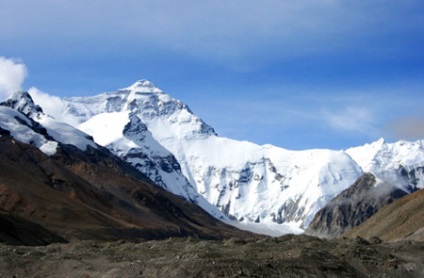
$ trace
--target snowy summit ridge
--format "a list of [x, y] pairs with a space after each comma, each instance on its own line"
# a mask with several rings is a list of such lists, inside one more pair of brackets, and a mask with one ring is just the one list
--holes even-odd
[[35, 104], [31, 96], [26, 92], [17, 92], [8, 99], [0, 104], [0, 128], [9, 131], [12, 137], [22, 142], [34, 145], [47, 155], [54, 155], [61, 144], [72, 145], [84, 151], [89, 147], [97, 148], [91, 137], [79, 130], [65, 123], [57, 121], [44, 113], [41, 107]]
[[126, 88], [121, 89], [118, 91], [122, 92], [126, 92], [145, 93], [154, 93], [158, 94], [165, 93], [157, 87], [151, 82], [145, 79], [143, 79], [136, 81], [134, 84]]
[[43, 114], [43, 110], [40, 106], [35, 104], [32, 98], [28, 92], [23, 91], [19, 91], [15, 93], [4, 102], [3, 101], [3, 106], [7, 106], [16, 110], [28, 116], [33, 116], [39, 114]]
[[[214, 134], [213, 129], [207, 125], [199, 118], [192, 114], [188, 107], [180, 101], [174, 99], [164, 93], [147, 80], [141, 80], [128, 87], [114, 92], [110, 92], [90, 97], [78, 97], [64, 99], [64, 109], [60, 116], [64, 120], [92, 136], [96, 142], [112, 151], [112, 152], [128, 162], [147, 176], [158, 185], [181, 197], [198, 204], [211, 214], [219, 218], [226, 218], [219, 210], [210, 204], [200, 195], [182, 172], [180, 164], [173, 154], [157, 140], [151, 130], [153, 125], [157, 127], [156, 132], [166, 132], [171, 130], [180, 137], [187, 138], [204, 134]], [[169, 125], [169, 121], [175, 124]]]
[[[273, 234], [297, 231], [301, 228], [306, 228], [317, 211], [343, 190], [349, 187], [365, 172], [371, 172], [384, 182], [394, 183], [405, 191], [423, 187], [421, 164], [424, 164], [424, 152], [421, 141], [390, 144], [383, 141], [343, 151], [319, 150], [292, 151], [269, 145], [260, 146], [254, 143], [238, 141], [218, 136], [214, 129], [193, 113], [185, 103], [171, 97], [147, 80], [139, 80], [129, 87], [112, 92], [100, 94], [95, 96], [67, 98], [63, 100], [64, 108], [60, 115], [61, 119], [91, 135], [97, 143], [106, 147], [114, 153], [134, 166], [162, 187], [186, 199], [196, 203], [216, 217], [233, 219], [243, 224], [263, 227], [277, 231]], [[415, 182], [410, 182], [413, 177]]]

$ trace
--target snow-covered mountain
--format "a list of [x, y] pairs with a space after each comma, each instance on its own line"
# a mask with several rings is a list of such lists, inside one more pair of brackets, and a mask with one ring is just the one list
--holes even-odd
[[[92, 136], [87, 133], [92, 133], [96, 138], [96, 142], [107, 147], [115, 154], [130, 163], [143, 173], [148, 173], [148, 177], [158, 185], [177, 195], [199, 205], [216, 218], [226, 220], [225, 215], [199, 195], [182, 174], [178, 162], [172, 154], [154, 140], [144, 124], [134, 114], [127, 112], [120, 114], [115, 113], [98, 115], [85, 123], [89, 132], [84, 132], [84, 125], [79, 129], [45, 114], [40, 106], [35, 104], [31, 96], [26, 92], [17, 92], [4, 102], [0, 104], [0, 128], [12, 133], [12, 137], [24, 143], [32, 144], [48, 155], [54, 155], [59, 147], [59, 143], [76, 147], [83, 151], [90, 147], [97, 148]], [[89, 126], [96, 126], [94, 130]]]
[[91, 137], [68, 124], [60, 122], [45, 114], [40, 106], [35, 105], [30, 95], [26, 92], [17, 92], [6, 101], [0, 104], [0, 128], [9, 132], [12, 137], [21, 142], [34, 145], [40, 149], [44, 153], [48, 155], [54, 155], [59, 147], [59, 143], [72, 145], [84, 151], [88, 148], [97, 148]]
[[[243, 142], [217, 136], [215, 131], [192, 112], [184, 103], [171, 97], [146, 80], [140, 80], [131, 86], [117, 91], [90, 97], [63, 98], [63, 111], [53, 116], [74, 126], [92, 136], [97, 143], [106, 147], [119, 156], [129, 162], [159, 185], [184, 198], [196, 202], [205, 209], [216, 216], [221, 215], [216, 208], [230, 218], [243, 223], [257, 223], [264, 227], [285, 231], [288, 225], [298, 228], [306, 228], [315, 214], [320, 209], [339, 193], [353, 184], [364, 172], [371, 171], [380, 179], [393, 183], [407, 191], [411, 190], [411, 182], [416, 188], [423, 188], [422, 170], [421, 166], [424, 161], [423, 141], [389, 144], [382, 141], [345, 151], [319, 150], [292, 151], [269, 145], [260, 146], [249, 142]], [[413, 172], [415, 182], [410, 181]]]
[[384, 182], [400, 188], [403, 188], [410, 192], [419, 189], [424, 188], [424, 140], [420, 140], [415, 142], [400, 141], [393, 143], [386, 143], [383, 138], [377, 141], [360, 147], [354, 147], [345, 151], [359, 164], [363, 171], [373, 173], [380, 182]]
[[[255, 236], [250, 233], [241, 231], [214, 218], [195, 204], [182, 199], [159, 187], [139, 171], [103, 147], [94, 143], [89, 135], [65, 123], [58, 121], [43, 113], [41, 107], [35, 105], [29, 93], [19, 92], [0, 104], [0, 218], [0, 237], [14, 243], [23, 235], [23, 243], [30, 242], [35, 244], [78, 239], [109, 240], [126, 239], [130, 240], [151, 239], [160, 239], [172, 237], [193, 237], [209, 239], [220, 239], [234, 237]], [[127, 129], [129, 137], [135, 132], [138, 138], [139, 129], [134, 130], [129, 122]], [[30, 229], [34, 229], [34, 234], [26, 235]]]

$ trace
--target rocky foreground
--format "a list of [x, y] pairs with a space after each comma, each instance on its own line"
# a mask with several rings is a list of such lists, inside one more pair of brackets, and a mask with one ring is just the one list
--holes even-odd
[[410, 242], [383, 243], [377, 238], [366, 240], [361, 238], [333, 240], [322, 240], [314, 237], [289, 235], [278, 238], [246, 239], [233, 238], [219, 241], [175, 238], [166, 240], [135, 243], [121, 241], [111, 242], [77, 241], [66, 244], [52, 244], [47, 246], [35, 247], [0, 245], [0, 277], [203, 277], [424, 277], [424, 243]]

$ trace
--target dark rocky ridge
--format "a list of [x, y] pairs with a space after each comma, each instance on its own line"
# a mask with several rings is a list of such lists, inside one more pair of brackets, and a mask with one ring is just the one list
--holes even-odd
[[381, 208], [386, 205], [406, 195], [407, 193], [389, 184], [381, 184], [376, 186], [376, 177], [370, 173], [367, 173], [362, 176], [350, 187], [342, 192], [317, 213], [306, 231], [307, 234], [321, 237], [330, 238], [339, 236], [364, 222]]
[[374, 236], [377, 236], [386, 241], [394, 241], [411, 240], [424, 242], [424, 189], [422, 189], [397, 200], [382, 208], [368, 220], [359, 226], [346, 233], [345, 236], [352, 237], [361, 236], [367, 238]]
[[101, 147], [97, 150], [92, 148], [84, 152], [72, 146], [61, 144], [56, 155], [52, 157], [47, 156], [33, 146], [21, 143], [8, 136], [1, 136], [0, 141], [0, 208], [12, 214], [42, 226], [67, 239], [92, 239], [101, 240], [126, 239], [133, 240], [166, 238], [172, 236], [189, 236], [212, 239], [248, 235], [247, 233], [225, 224], [214, 218], [198, 207], [156, 186], [146, 177], [128, 164]]

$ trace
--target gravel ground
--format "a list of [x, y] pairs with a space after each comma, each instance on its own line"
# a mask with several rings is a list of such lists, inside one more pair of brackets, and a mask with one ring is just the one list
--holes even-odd
[[63, 244], [53, 244], [48, 246], [34, 247], [0, 245], [0, 277], [424, 277], [424, 243], [410, 242], [382, 243], [377, 239], [367, 241], [362, 238], [334, 240], [328, 241], [306, 236], [293, 236], [289, 235], [278, 238], [248, 239], [233, 238], [220, 241], [199, 240], [191, 238], [172, 238], [165, 240], [134, 243], [122, 241], [112, 242], [80, 241]]

